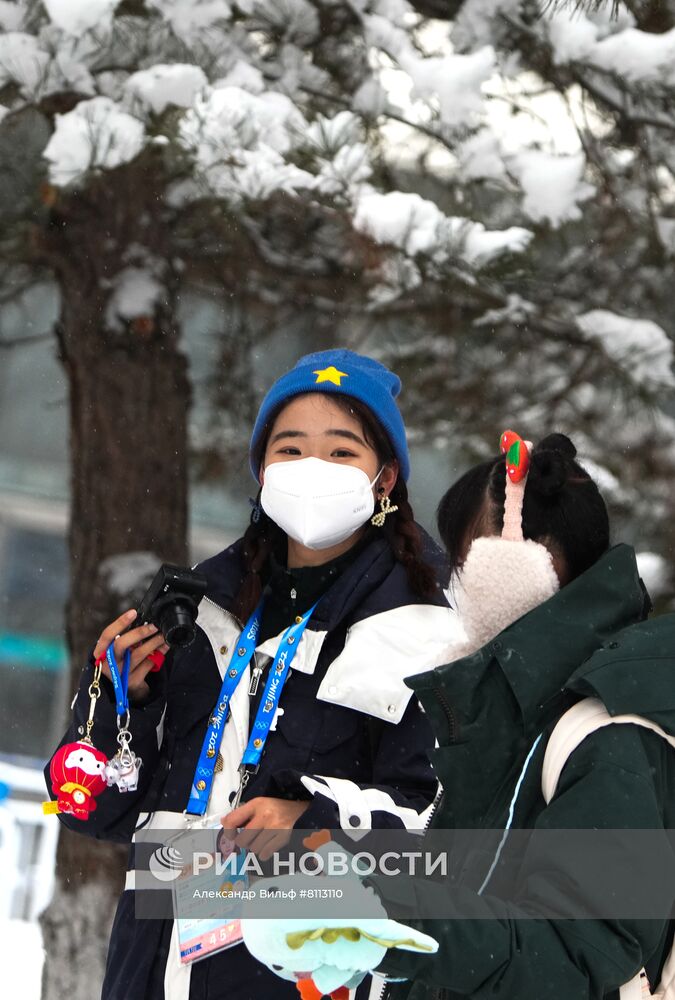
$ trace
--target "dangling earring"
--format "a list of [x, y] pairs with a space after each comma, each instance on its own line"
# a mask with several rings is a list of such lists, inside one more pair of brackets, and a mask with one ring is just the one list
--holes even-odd
[[254, 499], [249, 497], [248, 503], [252, 509], [250, 518], [251, 524], [258, 524], [262, 515], [262, 507], [259, 498]]
[[[387, 515], [395, 512], [399, 509], [397, 505], [392, 505], [389, 496], [382, 496], [380, 499], [380, 512], [374, 514], [370, 521], [372, 525], [379, 528], [383, 527]], [[380, 487], [377, 493], [384, 493], [384, 487]]]

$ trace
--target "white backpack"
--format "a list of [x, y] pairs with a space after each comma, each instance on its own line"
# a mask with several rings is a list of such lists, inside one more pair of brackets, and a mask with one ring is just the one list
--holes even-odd
[[[631, 714], [611, 716], [601, 701], [593, 698], [586, 698], [576, 704], [562, 716], [551, 733], [545, 753], [542, 774], [542, 790], [545, 801], [549, 803], [555, 793], [560, 775], [569, 757], [585, 738], [597, 730], [611, 724], [634, 724], [655, 732], [675, 748], [675, 739], [654, 723], [640, 716]], [[662, 971], [661, 980], [654, 993], [650, 993], [649, 984], [644, 969], [620, 989], [620, 1000], [641, 1000], [652, 996], [660, 1000], [675, 1000], [675, 945], [669, 954]]]

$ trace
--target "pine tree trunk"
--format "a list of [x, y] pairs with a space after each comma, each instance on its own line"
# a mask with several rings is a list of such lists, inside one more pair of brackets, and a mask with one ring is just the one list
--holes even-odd
[[[126, 190], [100, 189], [101, 197], [76, 196], [58, 211], [58, 224], [45, 234], [45, 250], [61, 289], [61, 314], [57, 332], [61, 360], [68, 377], [70, 404], [71, 506], [69, 545], [71, 579], [66, 621], [73, 691], [77, 686], [83, 665], [102, 628], [124, 609], [109, 592], [98, 570], [102, 561], [110, 556], [139, 551], [151, 551], [163, 561], [187, 563], [187, 415], [189, 391], [185, 357], [179, 352], [173, 305], [176, 295], [167, 281], [166, 295], [151, 316], [136, 317], [125, 329], [110, 329], [105, 317], [111, 281], [124, 264], [124, 249], [142, 242], [156, 258], [170, 259], [167, 232], [155, 218], [140, 233], [143, 206], [137, 203], [142, 192], [146, 206], [154, 200], [146, 177], [120, 176], [115, 183]], [[46, 952], [43, 1000], [90, 1000], [99, 996], [113, 912], [122, 883], [126, 849], [60, 829], [54, 899], [41, 917]]]

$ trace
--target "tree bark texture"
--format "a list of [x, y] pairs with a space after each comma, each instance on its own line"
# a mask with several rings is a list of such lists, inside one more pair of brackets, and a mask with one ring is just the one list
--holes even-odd
[[[164, 273], [164, 293], [155, 305], [153, 314], [133, 317], [123, 324], [107, 321], [106, 310], [116, 275], [127, 265], [129, 252], [147, 252], [148, 259], [170, 262], [170, 227], [161, 216], [161, 192], [152, 174], [141, 165], [118, 172], [55, 205], [48, 227], [38, 235], [41, 249], [61, 288], [61, 313], [57, 330], [60, 358], [68, 377], [70, 416], [71, 508], [69, 535], [70, 589], [66, 620], [73, 692], [88, 655], [103, 627], [128, 606], [108, 591], [98, 568], [106, 557], [139, 551], [153, 552], [162, 561], [187, 563], [187, 414], [189, 395], [186, 359], [180, 352], [174, 314], [177, 279], [168, 265]], [[90, 1000], [99, 996], [113, 911], [122, 883], [126, 849], [61, 829], [57, 854], [56, 886], [53, 900], [41, 918], [46, 952], [43, 1000]]]

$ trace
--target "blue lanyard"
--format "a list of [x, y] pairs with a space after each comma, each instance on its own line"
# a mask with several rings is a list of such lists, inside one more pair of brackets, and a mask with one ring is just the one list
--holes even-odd
[[[244, 671], [251, 661], [255, 651], [262, 615], [262, 601], [243, 629], [235, 655], [226, 672], [215, 709], [210, 718], [193, 779], [189, 800], [186, 810], [187, 814], [203, 816], [206, 811], [215, 774], [216, 759], [229, 712], [229, 704]], [[250, 762], [257, 766], [263, 751], [283, 686], [298, 645], [310, 617], [316, 605], [297, 621], [284, 633], [271, 667], [254, 726], [239, 770]], [[264, 715], [265, 720], [262, 726], [257, 725]]]
[[241, 766], [251, 766], [257, 768], [278, 706], [282, 690], [288, 675], [292, 661], [307, 624], [316, 606], [316, 602], [308, 611], [286, 630], [280, 643], [269, 673], [246, 749], [242, 758]]
[[115, 694], [116, 704], [116, 710], [118, 718], [118, 725], [121, 718], [126, 715], [128, 724], [128, 711], [129, 707], [128, 698], [128, 683], [131, 654], [131, 650], [127, 649], [124, 656], [123, 667], [121, 675], [118, 669], [114, 654], [114, 642], [108, 646], [106, 653], [106, 657], [110, 672]]

